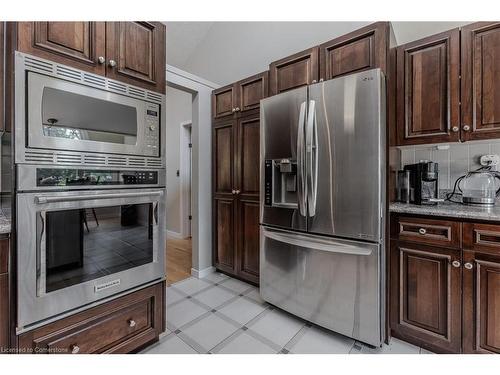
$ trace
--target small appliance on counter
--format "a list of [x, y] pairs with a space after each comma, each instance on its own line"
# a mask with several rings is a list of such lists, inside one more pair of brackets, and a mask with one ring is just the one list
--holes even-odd
[[[435, 205], [438, 201], [438, 163], [426, 160], [422, 160], [418, 163], [404, 166], [404, 170], [399, 172], [398, 173], [398, 177], [403, 177], [401, 183], [398, 180], [398, 196], [404, 197], [404, 202], [408, 204], [408, 194], [409, 196], [409, 202], [418, 205]], [[409, 179], [409, 195], [408, 192], [408, 184], [403, 183], [405, 179]]]
[[497, 192], [495, 182], [495, 175], [491, 172], [487, 170], [479, 170], [477, 171], [471, 171], [464, 177], [462, 191], [462, 200], [464, 204], [483, 206], [493, 206], [495, 203], [496, 194]]

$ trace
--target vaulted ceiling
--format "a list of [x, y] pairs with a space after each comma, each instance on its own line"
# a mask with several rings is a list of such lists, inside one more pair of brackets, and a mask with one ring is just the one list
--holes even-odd
[[[357, 22], [167, 22], [167, 63], [220, 85], [226, 84], [267, 69], [270, 62], [352, 31], [370, 23]], [[391, 22], [398, 45], [469, 23], [470, 22]]]

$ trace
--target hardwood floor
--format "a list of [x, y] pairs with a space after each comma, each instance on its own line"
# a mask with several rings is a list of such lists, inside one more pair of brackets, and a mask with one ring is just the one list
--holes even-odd
[[182, 280], [191, 276], [192, 258], [192, 243], [191, 238], [187, 239], [182, 239], [167, 238], [166, 259], [167, 284], [169, 285], [178, 281]]

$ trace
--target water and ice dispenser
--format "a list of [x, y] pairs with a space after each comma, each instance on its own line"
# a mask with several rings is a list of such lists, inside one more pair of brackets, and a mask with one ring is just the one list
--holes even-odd
[[297, 184], [297, 162], [290, 159], [269, 159], [265, 161], [265, 205], [268, 206], [298, 209]]

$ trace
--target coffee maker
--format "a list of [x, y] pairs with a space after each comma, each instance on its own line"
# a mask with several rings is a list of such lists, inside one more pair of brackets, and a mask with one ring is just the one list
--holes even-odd
[[409, 172], [409, 187], [410, 189], [409, 194], [410, 202], [419, 205], [433, 205], [437, 204], [438, 196], [438, 163], [426, 160], [421, 160], [419, 163], [406, 165], [403, 170]]

